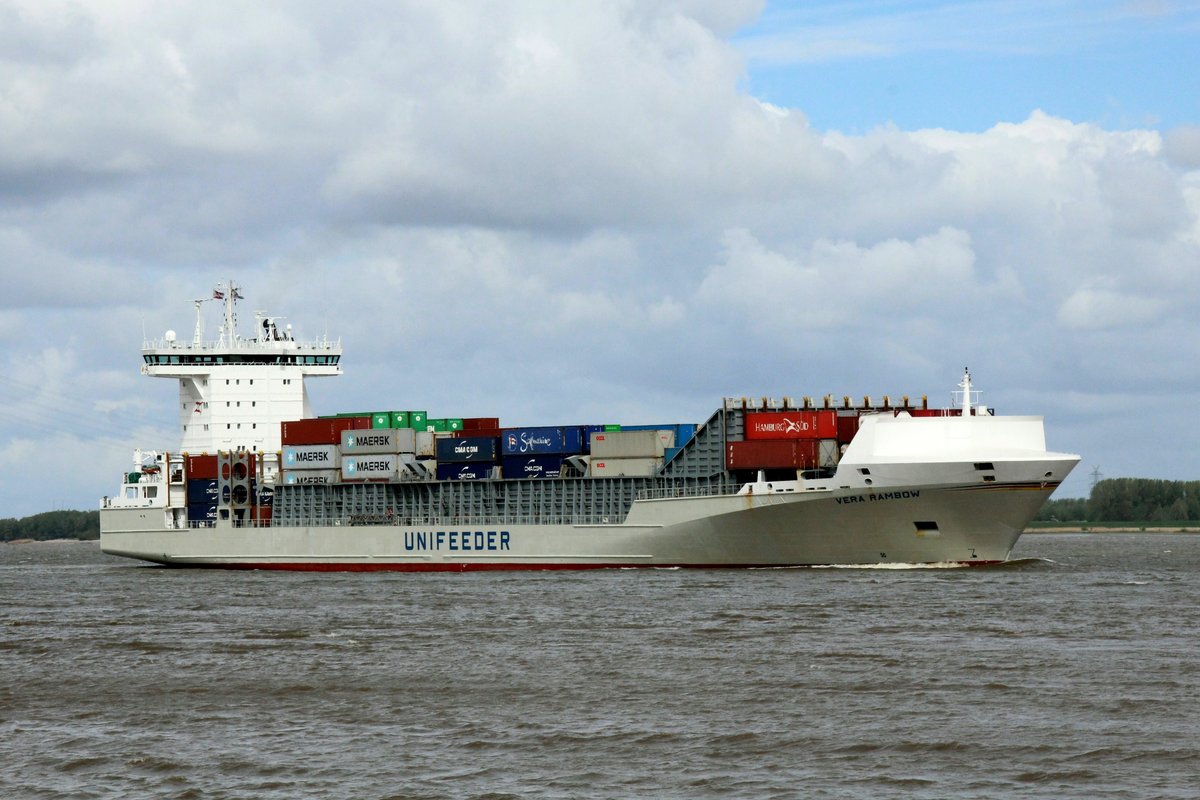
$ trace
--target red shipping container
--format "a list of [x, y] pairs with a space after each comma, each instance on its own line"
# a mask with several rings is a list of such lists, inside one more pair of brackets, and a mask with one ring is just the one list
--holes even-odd
[[747, 440], [794, 439], [833, 439], [837, 437], [838, 425], [836, 411], [830, 410], [810, 411], [762, 412], [747, 413], [745, 420], [745, 436]]
[[451, 438], [478, 438], [485, 437], [498, 438], [503, 434], [500, 428], [476, 429], [465, 429], [462, 431], [451, 432]]
[[218, 475], [218, 463], [216, 454], [210, 455], [187, 455], [186, 460], [186, 475], [188, 480], [216, 479]]
[[[491, 431], [499, 429], [499, 418], [463, 418], [463, 431]], [[485, 435], [491, 435], [490, 433]]]
[[820, 442], [814, 439], [777, 439], [756, 441], [730, 442], [727, 447], [726, 468], [732, 470], [779, 469], [787, 468], [810, 469], [819, 466]]
[[257, 526], [264, 527], [269, 525], [272, 517], [272, 506], [253, 506], [251, 510], [251, 518]]
[[333, 417], [296, 420], [281, 422], [281, 444], [294, 445], [339, 444], [342, 432], [349, 430], [371, 429], [373, 420], [369, 415], [360, 417]]
[[859, 417], [856, 413], [855, 415], [838, 415], [837, 420], [837, 441], [841, 444], [849, 443], [857, 432], [859, 425]]

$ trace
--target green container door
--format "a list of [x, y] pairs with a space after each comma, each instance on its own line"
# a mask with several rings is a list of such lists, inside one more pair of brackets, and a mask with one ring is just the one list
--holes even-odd
[[621, 425], [617, 424], [606, 424], [603, 429], [607, 432], [614, 432], [621, 431], [622, 429]]
[[413, 411], [409, 410], [408, 414], [410, 426], [414, 429], [423, 431], [427, 429], [427, 420], [428, 416], [426, 411]]
[[374, 412], [371, 416], [373, 429], [385, 429], [391, 427], [391, 412]]
[[405, 411], [393, 411], [391, 414], [391, 427], [396, 428], [407, 428], [411, 427], [409, 416], [409, 412]]

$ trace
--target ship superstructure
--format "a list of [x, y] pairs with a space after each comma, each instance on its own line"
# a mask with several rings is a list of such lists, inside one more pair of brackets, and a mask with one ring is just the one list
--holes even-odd
[[233, 303], [240, 298], [233, 283], [216, 291], [225, 303], [225, 322], [217, 343], [203, 346], [200, 324], [189, 348], [167, 338], [143, 350], [146, 374], [179, 378], [183, 448], [178, 453], [139, 452], [118, 496], [102, 502], [101, 538], [104, 551], [168, 565], [311, 570], [433, 570], [628, 567], [706, 567], [949, 562], [980, 565], [1006, 560], [1028, 522], [1080, 458], [1047, 450], [1041, 417], [999, 416], [980, 404], [966, 370], [954, 408], [931, 408], [927, 401], [819, 398], [726, 399], [708, 419], [697, 424], [501, 426], [498, 418], [432, 418], [423, 410], [312, 417], [303, 386], [304, 376], [340, 374], [340, 343], [299, 344], [269, 316], [258, 314], [255, 339], [238, 338]]

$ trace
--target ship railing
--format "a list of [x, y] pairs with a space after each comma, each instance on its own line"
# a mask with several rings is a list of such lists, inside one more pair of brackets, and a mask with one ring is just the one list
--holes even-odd
[[652, 500], [704, 497], [716, 497], [736, 493], [727, 488], [724, 489], [718, 486], [681, 486], [672, 487], [645, 489], [638, 490], [636, 494], [636, 500]]
[[254, 352], [263, 350], [265, 344], [271, 350], [281, 349], [278, 345], [287, 345], [286, 349], [330, 351], [341, 350], [341, 340], [310, 340], [260, 341], [256, 339], [238, 339], [233, 342], [208, 341], [197, 343], [185, 341], [169, 341], [163, 337], [156, 339], [144, 339], [142, 350], [205, 351], [219, 351], [223, 352], [238, 351]]

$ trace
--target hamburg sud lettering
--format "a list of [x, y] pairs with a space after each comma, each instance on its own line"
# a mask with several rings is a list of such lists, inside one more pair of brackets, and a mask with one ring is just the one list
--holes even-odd
[[405, 531], [404, 536], [405, 550], [412, 552], [437, 551], [472, 552], [507, 551], [511, 550], [511, 535], [509, 531]]

